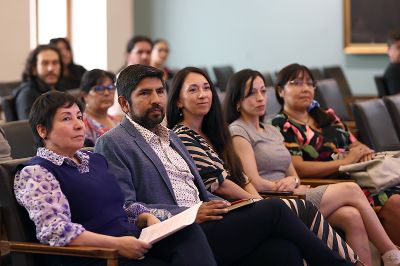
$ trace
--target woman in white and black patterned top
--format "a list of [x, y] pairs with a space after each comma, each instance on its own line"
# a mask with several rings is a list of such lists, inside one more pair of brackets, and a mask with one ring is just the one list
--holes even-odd
[[[184, 84], [173, 84], [170, 99], [175, 95], [177, 103], [172, 103], [169, 101], [167, 112], [168, 127], [172, 128], [175, 126], [174, 130], [182, 140], [195, 162], [205, 185], [209, 191], [222, 197], [229, 199], [236, 199], [261, 197], [243, 173], [240, 161], [234, 152], [227, 127], [223, 125], [222, 116], [220, 112], [220, 105], [217, 94], [211, 92], [211, 83], [207, 82], [203, 84], [190, 84], [181, 90]], [[180, 93], [172, 93], [178, 89], [190, 98], [191, 104], [196, 105], [195, 109], [197, 113], [193, 113], [187, 108], [182, 108], [183, 104], [178, 98]], [[199, 73], [182, 71], [179, 76], [185, 76], [181, 80], [189, 84], [192, 77], [196, 78]], [[200, 97], [195, 96], [200, 93]]]

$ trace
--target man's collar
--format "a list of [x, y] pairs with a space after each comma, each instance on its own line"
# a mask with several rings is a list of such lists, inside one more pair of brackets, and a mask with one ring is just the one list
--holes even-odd
[[156, 127], [155, 132], [153, 132], [142, 126], [136, 122], [127, 114], [125, 116], [130, 123], [134, 126], [145, 139], [145, 141], [149, 143], [153, 137], [157, 135], [162, 141], [169, 142], [169, 129], [162, 125], [163, 124], [158, 124]]

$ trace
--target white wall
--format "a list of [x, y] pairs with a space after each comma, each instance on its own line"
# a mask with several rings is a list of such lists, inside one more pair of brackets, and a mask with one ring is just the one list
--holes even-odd
[[278, 0], [274, 1], [262, 0], [147, 0], [135, 0], [135, 33], [147, 35], [152, 38], [164, 38], [170, 42], [170, 57], [168, 63], [170, 67], [181, 67], [189, 65], [200, 66], [206, 66], [210, 71], [212, 66], [231, 64], [237, 70], [248, 67], [262, 71], [276, 71], [288, 64], [296, 62], [312, 67], [319, 67], [331, 65], [342, 65], [354, 94], [373, 94], [377, 92], [373, 79], [374, 75], [382, 74], [388, 62], [386, 55], [346, 55], [343, 51], [343, 0]]
[[108, 33], [107, 38], [107, 45], [108, 43], [107, 52], [108, 57], [107, 59], [108, 63], [107, 68], [115, 73], [125, 64], [125, 55], [124, 57], [127, 42], [133, 35], [133, 30], [134, 22], [133, 15], [134, 13], [133, 0], [107, 0], [107, 29]]
[[75, 0], [73, 3], [73, 25], [72, 29], [74, 53], [74, 60], [88, 69], [98, 68], [105, 69], [116, 72], [124, 65], [124, 54], [126, 43], [133, 33], [133, 5], [132, 0], [84, 0]]
[[30, 43], [29, 22], [29, 0], [1, 0], [0, 3], [0, 81], [9, 81], [20, 80], [26, 57], [30, 50], [29, 43]]
[[[91, 8], [79, 8], [79, 11], [85, 19], [73, 22], [73, 40], [72, 45], [75, 53], [74, 60], [78, 63], [89, 69], [96, 67], [110, 70], [116, 72], [124, 65], [124, 55], [126, 43], [133, 35], [133, 18], [134, 12], [132, 0], [105, 0], [101, 1], [95, 0], [90, 0], [91, 5], [100, 5], [101, 14], [93, 12], [91, 17], [87, 16]], [[7, 81], [20, 80], [26, 59], [30, 51], [30, 39], [29, 2], [33, 0], [0, 0], [0, 7], [0, 82]], [[75, 0], [75, 5], [81, 7], [87, 0]]]
[[107, 67], [107, 0], [74, 0], [72, 3], [72, 45], [74, 53], [74, 61], [78, 64], [82, 65], [89, 70], [95, 68], [106, 69]]

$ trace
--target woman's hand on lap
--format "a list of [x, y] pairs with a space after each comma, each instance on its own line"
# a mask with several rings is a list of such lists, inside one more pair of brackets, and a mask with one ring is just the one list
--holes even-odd
[[139, 259], [143, 258], [148, 251], [152, 246], [149, 244], [143, 241], [131, 236], [125, 236], [121, 237], [117, 237], [117, 249], [120, 255], [127, 258], [134, 259]]
[[295, 190], [297, 184], [296, 179], [296, 177], [292, 176], [286, 176], [288, 177], [279, 180], [275, 182], [276, 186], [276, 190], [279, 191], [294, 191], [294, 188]]

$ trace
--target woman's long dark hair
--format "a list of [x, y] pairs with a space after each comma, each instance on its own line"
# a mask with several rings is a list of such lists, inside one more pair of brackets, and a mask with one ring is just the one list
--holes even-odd
[[237, 155], [234, 151], [231, 137], [226, 123], [223, 118], [219, 98], [214, 86], [207, 74], [201, 69], [193, 67], [186, 67], [175, 74], [170, 88], [167, 107], [167, 125], [170, 129], [181, 122], [184, 118], [180, 115], [180, 111], [177, 104], [183, 84], [188, 74], [193, 73], [197, 73], [205, 77], [210, 86], [212, 94], [212, 102], [210, 110], [204, 117], [201, 128], [203, 133], [207, 136], [215, 150], [229, 170], [230, 174], [230, 179], [242, 187], [245, 185], [245, 179], [243, 173], [243, 167]]
[[[275, 83], [275, 89], [276, 97], [278, 101], [281, 105], [283, 110], [284, 103], [284, 99], [280, 95], [280, 91], [284, 89], [284, 87], [288, 82], [297, 78], [302, 74], [307, 74], [312, 80], [315, 84], [315, 80], [310, 70], [306, 66], [295, 63], [287, 66], [282, 69], [278, 74]], [[314, 120], [320, 128], [324, 127], [331, 124], [335, 118], [328, 114], [322, 109], [319, 107], [313, 107], [309, 112], [310, 115]]]
[[[229, 125], [240, 117], [240, 113], [237, 107], [238, 103], [243, 99], [251, 95], [252, 93], [252, 85], [256, 77], [259, 77], [265, 82], [263, 75], [259, 72], [251, 69], [244, 69], [235, 73], [229, 80], [227, 84], [226, 91], [226, 95], [224, 101], [224, 113], [225, 119]], [[247, 95], [245, 95], [246, 85], [250, 79], [250, 89]], [[264, 121], [264, 115], [259, 117], [260, 122]]]
[[75, 64], [74, 61], [72, 48], [70, 43], [68, 39], [60, 37], [61, 38], [54, 38], [50, 39], [49, 44], [56, 47], [58, 43], [63, 43], [68, 51], [71, 53], [71, 61], [69, 65], [67, 66], [69, 70], [70, 69], [71, 69], [73, 64]]

